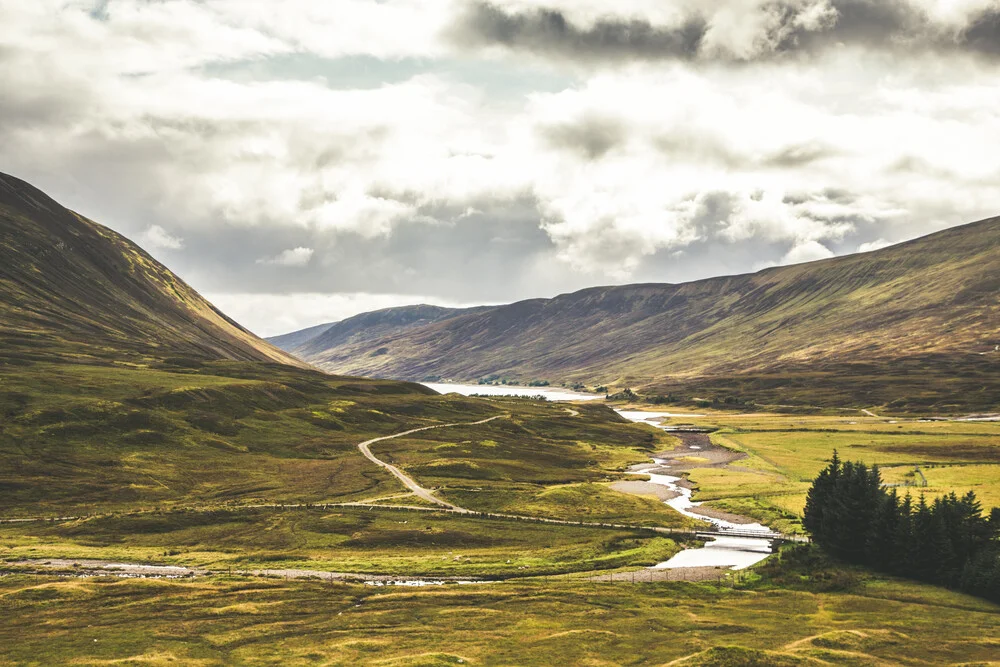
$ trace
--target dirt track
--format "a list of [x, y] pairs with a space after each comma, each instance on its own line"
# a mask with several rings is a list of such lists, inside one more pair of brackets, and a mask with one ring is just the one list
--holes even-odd
[[296, 569], [208, 569], [179, 566], [143, 564], [89, 559], [27, 559], [8, 563], [14, 572], [47, 573], [75, 577], [93, 577], [110, 576], [122, 578], [155, 578], [181, 579], [229, 574], [233, 575], [288, 579], [317, 579], [327, 581], [346, 581], [380, 583], [408, 582], [413, 583], [446, 583], [461, 580], [466, 581], [474, 579], [469, 577], [419, 577], [349, 573]]
[[435, 497], [431, 491], [422, 487], [418, 483], [395, 466], [379, 459], [370, 450], [370, 446], [375, 443], [405, 436], [424, 431], [459, 426], [481, 425], [504, 417], [507, 415], [498, 415], [480, 421], [464, 423], [443, 424], [418, 428], [395, 434], [371, 439], [358, 444], [358, 448], [365, 457], [377, 465], [387, 470], [398, 479], [411, 491], [417, 496], [424, 500], [458, 512], [467, 512], [469, 511]]

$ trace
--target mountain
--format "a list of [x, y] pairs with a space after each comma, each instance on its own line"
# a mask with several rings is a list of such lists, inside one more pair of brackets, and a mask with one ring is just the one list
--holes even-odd
[[[302, 358], [330, 371], [400, 379], [444, 378], [464, 382], [492, 376], [523, 382], [534, 380], [628, 387], [691, 399], [821, 405], [893, 405], [900, 408], [983, 409], [1000, 406], [1000, 316], [1000, 217], [950, 229], [878, 251], [681, 284], [649, 284], [594, 288], [549, 299], [535, 299], [503, 306], [446, 312], [428, 322], [414, 322], [399, 308], [347, 320], [294, 350]], [[339, 325], [357, 331], [369, 315], [381, 323], [364, 333], [347, 336], [332, 335]], [[400, 314], [400, 326], [390, 325], [394, 314]]]
[[357, 441], [414, 427], [488, 416], [496, 412], [488, 403], [442, 396], [417, 384], [332, 376], [313, 368], [241, 328], [163, 266], [124, 237], [69, 210], [25, 182], [0, 173], [0, 498], [0, 516], [65, 515], [142, 507], [212, 505], [247, 500], [311, 502], [331, 498], [357, 499], [379, 491], [399, 492], [394, 477], [369, 464], [356, 448]]
[[265, 339], [268, 342], [284, 350], [293, 350], [299, 347], [318, 336], [336, 323], [325, 323], [283, 335], [276, 336]]
[[169, 358], [216, 359], [275, 362], [304, 366], [300, 361], [250, 333], [216, 309], [189, 286], [127, 238], [65, 208], [34, 187], [12, 176], [0, 174], [0, 362], [48, 359], [138, 361]]
[[[327, 351], [345, 348], [353, 350], [367, 345], [384, 337], [444, 320], [459, 314], [467, 314], [489, 310], [484, 308], [454, 309], [428, 305], [416, 305], [381, 310], [361, 314], [336, 323], [320, 325], [303, 330], [267, 339], [270, 343], [304, 358], [316, 355], [324, 355]], [[341, 360], [331, 356], [325, 362], [335, 364], [350, 358]], [[369, 352], [373, 356], [378, 356], [384, 352], [377, 348]]]

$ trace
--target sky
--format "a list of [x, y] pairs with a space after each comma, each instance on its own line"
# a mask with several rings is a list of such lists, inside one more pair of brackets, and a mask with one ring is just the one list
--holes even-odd
[[545, 297], [596, 285], [691, 280], [869, 250], [1000, 213], [1000, 0], [336, 0], [0, 0], [0, 171], [25, 179], [75, 210], [130, 237], [236, 319], [260, 335], [278, 334], [378, 308], [417, 303], [463, 306]]

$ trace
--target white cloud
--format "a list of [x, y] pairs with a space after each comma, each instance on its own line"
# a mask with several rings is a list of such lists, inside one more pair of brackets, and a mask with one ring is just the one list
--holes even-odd
[[793, 246], [781, 259], [778, 263], [782, 265], [803, 263], [825, 259], [835, 256], [833, 252], [825, 246], [817, 241], [803, 241]]
[[396, 58], [412, 56], [428, 57], [445, 53], [446, 49], [437, 36], [453, 16], [455, 2], [448, 0], [394, 0], [390, 2], [375, 0], [339, 0], [327, 3], [310, 0], [284, 0], [279, 3], [268, 0], [216, 0], [208, 4], [221, 20], [274, 36], [294, 46], [296, 50], [332, 57], [359, 54], [366, 54], [382, 58]]
[[262, 264], [275, 265], [289, 267], [301, 267], [307, 265], [311, 260], [315, 249], [303, 247], [295, 247], [297, 248], [284, 250], [275, 257], [258, 259], [257, 263]]
[[140, 243], [144, 244], [153, 249], [168, 250], [179, 250], [184, 248], [184, 239], [170, 233], [162, 227], [154, 224], [148, 227], [140, 236]]
[[[79, 0], [0, 1], [0, 141], [8, 171], [51, 175], [69, 191], [115, 192], [117, 217], [101, 218], [155, 248], [178, 250], [199, 231], [275, 230], [267, 247], [255, 247], [244, 264], [263, 257], [257, 271], [316, 280], [322, 267], [312, 259], [315, 235], [332, 244], [346, 238], [377, 244], [431, 224], [461, 230], [483, 216], [463, 216], [465, 210], [499, 210], [512, 201], [536, 204], [539, 222], [560, 261], [545, 263], [546, 275], [586, 282], [630, 279], [650, 260], [687, 247], [754, 246], [772, 251], [754, 263], [805, 261], [829, 256], [832, 248], [856, 247], [862, 238], [909, 238], [949, 224], [982, 218], [1000, 209], [995, 177], [1000, 171], [1000, 92], [997, 65], [955, 53], [885, 55], [848, 47], [819, 58], [743, 64], [545, 64], [575, 82], [560, 91], [526, 89], [496, 100], [485, 85], [465, 83], [443, 71], [392, 77], [349, 89], [318, 77], [250, 77], [253, 67], [289, 53], [308, 59], [323, 73], [328, 58], [367, 53], [391, 69], [402, 57], [454, 58], [456, 49], [441, 33], [465, 0], [344, 1], [332, 3], [231, 0], [109, 3], [104, 20], [89, 16], [101, 3]], [[717, 15], [703, 48], [728, 48], [749, 58], [773, 17], [757, 13], [764, 1], [518, 0], [504, 7], [559, 7], [584, 26], [610, 13], [669, 26], [690, 11], [711, 6]], [[826, 0], [796, 0], [802, 25], [816, 31], [831, 21]], [[952, 12], [943, 0], [926, 0], [925, 7], [958, 26], [985, 3], [968, 0]], [[463, 62], [475, 75], [493, 76], [508, 63], [490, 53]], [[309, 271], [279, 271], [281, 266], [307, 266]]]
[[865, 253], [881, 249], [892, 245], [892, 242], [880, 238], [871, 242], [862, 243], [858, 248], [858, 253]]

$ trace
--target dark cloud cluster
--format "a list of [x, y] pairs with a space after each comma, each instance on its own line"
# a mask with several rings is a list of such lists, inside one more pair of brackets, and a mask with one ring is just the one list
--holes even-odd
[[627, 129], [619, 120], [590, 116], [577, 122], [565, 123], [544, 126], [539, 130], [544, 139], [552, 146], [560, 149], [574, 151], [589, 160], [597, 160], [626, 141], [628, 133]]
[[654, 26], [645, 20], [610, 18], [600, 20], [588, 27], [580, 27], [571, 22], [562, 11], [551, 9], [539, 9], [523, 13], [509, 12], [495, 5], [487, 3], [475, 3], [469, 6], [456, 25], [453, 34], [457, 42], [464, 46], [501, 46], [516, 50], [525, 50], [538, 53], [590, 59], [619, 59], [642, 58], [649, 59], [692, 58], [698, 53], [708, 25], [704, 18], [694, 17], [678, 26], [665, 28]]
[[980, 13], [976, 18], [962, 33], [962, 41], [969, 49], [994, 56], [1000, 56], [1000, 5]]
[[726, 51], [724, 43], [707, 53], [704, 47], [715, 17], [702, 11], [693, 11], [676, 25], [657, 25], [644, 18], [609, 15], [587, 24], [576, 23], [567, 12], [553, 8], [539, 8], [521, 11], [505, 9], [489, 2], [471, 2], [450, 31], [455, 42], [465, 48], [498, 47], [579, 61], [666, 60], [694, 60], [705, 58], [736, 60], [773, 58], [796, 53], [814, 53], [838, 44], [855, 45], [873, 49], [926, 49], [964, 51], [989, 56], [1000, 55], [1000, 3], [970, 15], [963, 27], [940, 25], [914, 0], [829, 0], [821, 16], [816, 17], [816, 6], [793, 0], [777, 0], [745, 10], [765, 14], [762, 33], [755, 38], [752, 52]]

